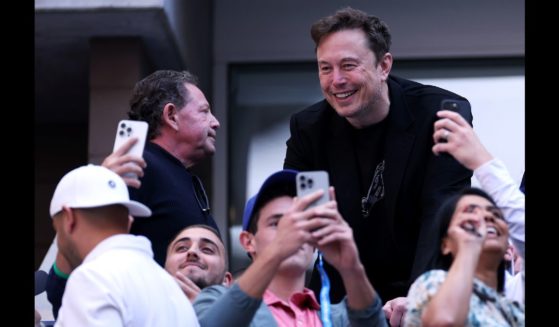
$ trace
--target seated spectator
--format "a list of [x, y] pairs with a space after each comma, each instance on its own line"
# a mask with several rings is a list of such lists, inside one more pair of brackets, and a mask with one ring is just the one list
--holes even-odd
[[219, 284], [229, 286], [232, 284], [233, 280], [232, 274], [227, 270], [228, 264], [227, 256], [223, 242], [218, 232], [210, 226], [201, 224], [188, 226], [178, 233], [168, 246], [165, 264], [165, 270], [175, 278], [183, 291], [192, 303], [202, 289], [208, 286]]
[[179, 286], [153, 259], [153, 254], [149, 240], [142, 236], [129, 235], [130, 221], [129, 216], [146, 217], [151, 215], [150, 209], [140, 203], [130, 200], [127, 187], [124, 182], [118, 175], [106, 168], [99, 166], [90, 165], [77, 168], [66, 174], [57, 185], [50, 206], [50, 213], [57, 236], [57, 243], [59, 251], [73, 271], [68, 279], [57, 321], [55, 326], [199, 326], [190, 302], [184, 297]]
[[504, 255], [508, 246], [508, 227], [499, 208], [493, 199], [481, 189], [469, 188], [443, 202], [437, 217], [441, 247], [437, 262], [443, 270], [431, 270], [418, 277], [411, 287], [407, 297], [408, 305], [404, 320], [404, 326], [525, 326], [524, 307], [516, 302], [503, 297], [505, 272]]
[[347, 293], [343, 301], [330, 307], [332, 326], [386, 326], [386, 319], [381, 310], [381, 301], [368, 280], [353, 238], [352, 230], [338, 212], [333, 187], [329, 189], [331, 201], [319, 206], [308, 208], [311, 203], [319, 198], [325, 189], [295, 200], [295, 171], [283, 170], [272, 175], [264, 182], [257, 195], [248, 201], [243, 218], [243, 230], [240, 235], [241, 244], [254, 261], [230, 289], [222, 285], [216, 285], [203, 289], [194, 302], [194, 307], [202, 326], [323, 326], [320, 318], [321, 308], [312, 291], [304, 287], [306, 270], [312, 263], [315, 246], [321, 251], [325, 259], [337, 269], [342, 277]]

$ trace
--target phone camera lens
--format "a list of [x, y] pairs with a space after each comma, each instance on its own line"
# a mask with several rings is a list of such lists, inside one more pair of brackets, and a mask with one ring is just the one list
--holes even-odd
[[313, 186], [313, 179], [308, 179], [308, 185], [311, 189]]
[[124, 131], [120, 130], [119, 133], [120, 136], [124, 136]]
[[123, 128], [127, 127], [126, 126], [126, 124], [125, 123], [121, 123], [120, 127]]
[[300, 187], [303, 191], [306, 187], [306, 184], [304, 182], [300, 184]]

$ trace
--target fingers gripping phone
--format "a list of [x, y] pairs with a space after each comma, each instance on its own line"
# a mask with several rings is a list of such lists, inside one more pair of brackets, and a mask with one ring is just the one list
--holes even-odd
[[297, 195], [299, 198], [312, 193], [320, 189], [325, 190], [321, 197], [309, 205], [309, 207], [313, 207], [327, 202], [329, 201], [329, 177], [327, 171], [307, 171], [297, 173], [296, 178], [296, 187]]
[[[147, 122], [143, 121], [126, 120], [122, 120], [118, 123], [117, 127], [114, 145], [113, 152], [117, 151], [126, 141], [133, 137], [137, 137], [138, 141], [131, 147], [127, 154], [131, 154], [138, 157], [142, 157], [144, 149], [147, 136], [148, 128]], [[138, 177], [134, 174], [126, 174], [127, 177]]]

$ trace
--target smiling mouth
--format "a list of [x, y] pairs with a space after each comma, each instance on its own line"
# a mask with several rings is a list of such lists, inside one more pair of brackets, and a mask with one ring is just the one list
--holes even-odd
[[355, 91], [351, 91], [336, 93], [332, 93], [333, 96], [338, 99], [345, 99], [351, 96], [357, 92], [357, 90], [353, 90]]

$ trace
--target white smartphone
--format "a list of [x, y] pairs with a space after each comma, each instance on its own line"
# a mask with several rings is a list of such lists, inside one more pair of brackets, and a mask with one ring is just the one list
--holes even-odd
[[[138, 141], [134, 144], [128, 152], [128, 154], [131, 154], [135, 156], [142, 157], [146, 141], [148, 129], [148, 123], [144, 121], [125, 120], [121, 120], [118, 124], [114, 143], [113, 152], [117, 150], [129, 139], [133, 137], [137, 137]], [[135, 174], [126, 174], [127, 177], [136, 177]]]
[[329, 201], [329, 177], [327, 171], [306, 171], [297, 173], [296, 178], [296, 186], [297, 196], [301, 197], [314, 192], [320, 189], [325, 190], [321, 197], [312, 203], [309, 207], [316, 206], [325, 203]]

